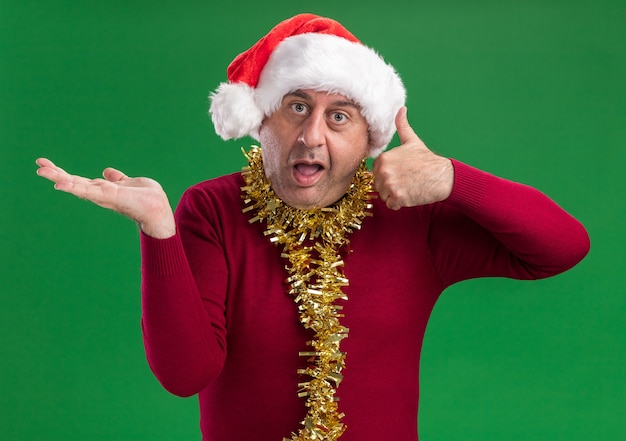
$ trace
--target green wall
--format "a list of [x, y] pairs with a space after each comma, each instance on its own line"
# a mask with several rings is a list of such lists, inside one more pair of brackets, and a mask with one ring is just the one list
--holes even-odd
[[197, 400], [172, 397], [153, 378], [144, 359], [140, 333], [138, 234], [134, 225], [123, 217], [53, 190], [51, 184], [35, 175], [35, 158], [46, 155], [73, 172], [97, 177], [105, 166], [116, 166], [131, 175], [148, 175], [160, 181], [175, 204], [183, 190], [195, 182], [239, 169], [243, 163], [239, 148], [249, 141], [223, 142], [215, 134], [206, 113], [208, 93], [224, 80], [227, 63], [280, 20], [304, 10], [337, 18], [396, 67], [407, 84], [410, 123], [432, 149], [484, 169], [541, 188], [587, 225], [592, 239], [592, 251], [584, 262], [568, 273], [545, 281], [519, 282], [497, 279], [466, 282], [450, 289], [436, 306], [425, 343], [422, 363], [421, 438], [425, 440], [626, 440], [623, 412], [626, 408], [625, 239], [624, 189], [618, 172], [626, 158], [626, 2], [617, 0], [531, 1], [393, 1], [273, 2], [149, 1], [0, 1], [0, 149], [1, 221], [0, 355], [0, 440], [198, 440]]

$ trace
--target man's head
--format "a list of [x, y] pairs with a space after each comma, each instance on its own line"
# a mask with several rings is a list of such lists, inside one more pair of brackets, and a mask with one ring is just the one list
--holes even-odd
[[383, 151], [395, 132], [395, 117], [405, 100], [405, 91], [397, 72], [375, 52], [362, 44], [338, 22], [311, 14], [301, 14], [280, 23], [248, 50], [238, 55], [228, 68], [229, 83], [222, 83], [211, 97], [210, 111], [216, 131], [224, 139], [238, 138], [249, 135], [261, 142], [265, 172], [276, 194], [288, 204], [298, 208], [324, 207], [330, 205], [343, 196], [362, 160], [368, 156], [375, 157]]
[[216, 131], [223, 139], [235, 139], [248, 135], [259, 141], [259, 130], [264, 119], [274, 113], [286, 95], [297, 90], [314, 90], [344, 95], [360, 106], [362, 115], [368, 123], [371, 148], [367, 155], [375, 157], [384, 150], [395, 132], [394, 120], [398, 110], [405, 104], [405, 89], [398, 74], [372, 49], [364, 45], [337, 21], [311, 14], [301, 14], [280, 23], [250, 48], [236, 57], [228, 68], [228, 83], [222, 83], [211, 96], [210, 111]]

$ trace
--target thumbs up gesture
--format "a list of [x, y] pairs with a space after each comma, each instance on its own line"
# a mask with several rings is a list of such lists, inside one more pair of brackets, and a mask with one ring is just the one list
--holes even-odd
[[407, 110], [405, 106], [398, 111], [395, 122], [401, 145], [381, 154], [373, 163], [374, 185], [381, 198], [390, 209], [397, 210], [403, 207], [423, 205], [444, 200], [449, 196], [452, 190], [454, 181], [454, 171], [451, 161], [447, 158], [437, 155], [431, 151], [427, 147], [411, 128], [407, 118]]

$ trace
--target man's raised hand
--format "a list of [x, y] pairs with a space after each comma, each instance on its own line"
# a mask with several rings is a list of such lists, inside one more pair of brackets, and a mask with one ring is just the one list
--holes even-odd
[[103, 172], [103, 178], [90, 179], [70, 174], [46, 158], [40, 158], [36, 160], [38, 167], [37, 174], [55, 183], [55, 189], [72, 194], [80, 198], [88, 200], [102, 207], [113, 210], [126, 216], [138, 223], [143, 232], [152, 237], [163, 239], [173, 236], [176, 232], [176, 228], [172, 210], [166, 195], [161, 186], [155, 181], [149, 178], [130, 178], [120, 171], [112, 168], [106, 168]]
[[401, 145], [381, 154], [373, 163], [374, 186], [382, 199], [390, 209], [398, 210], [402, 207], [407, 207], [428, 204], [444, 200], [449, 196], [452, 190], [454, 179], [454, 173], [451, 161], [447, 158], [435, 154], [430, 150], [425, 145], [412, 129], [408, 121], [406, 107], [402, 107], [398, 112], [395, 122]]

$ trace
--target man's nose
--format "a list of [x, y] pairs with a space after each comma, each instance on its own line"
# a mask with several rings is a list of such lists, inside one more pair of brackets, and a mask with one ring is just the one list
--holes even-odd
[[325, 144], [325, 140], [327, 127], [324, 114], [321, 112], [314, 112], [302, 123], [302, 130], [298, 139], [305, 147], [318, 147]]

